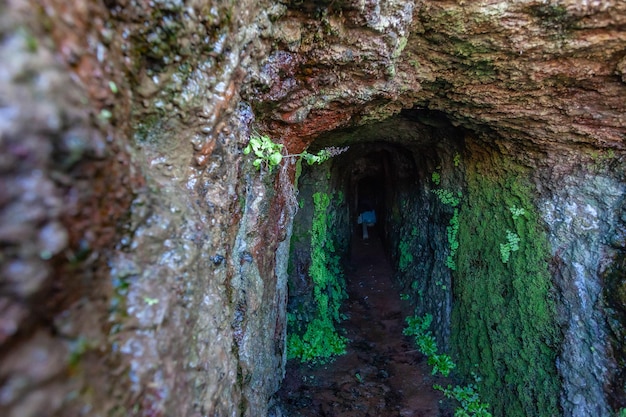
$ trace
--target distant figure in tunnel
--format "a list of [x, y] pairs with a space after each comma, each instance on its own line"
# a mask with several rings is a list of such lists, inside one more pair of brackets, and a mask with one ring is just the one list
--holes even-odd
[[368, 239], [368, 227], [376, 225], [376, 215], [375, 210], [371, 209], [371, 206], [363, 204], [361, 213], [358, 218], [358, 224], [362, 224], [363, 234], [363, 238], [364, 240]]

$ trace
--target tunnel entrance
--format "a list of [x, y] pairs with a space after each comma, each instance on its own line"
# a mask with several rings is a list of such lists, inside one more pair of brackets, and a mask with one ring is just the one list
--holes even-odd
[[[446, 348], [449, 336], [450, 302], [450, 270], [445, 268], [446, 230], [452, 211], [435, 203], [438, 199], [431, 191], [441, 185], [433, 182], [433, 174], [448, 170], [448, 180], [461, 182], [452, 171], [455, 154], [462, 152], [462, 134], [438, 115], [426, 117], [430, 124], [421, 123], [410, 113], [375, 126], [335, 133], [317, 140], [313, 147], [323, 148], [327, 144], [350, 146], [349, 151], [320, 166], [304, 166], [299, 181], [299, 211], [295, 219], [291, 244], [288, 318], [289, 326], [287, 376], [279, 395], [289, 415], [313, 416], [326, 415], [340, 416], [363, 415], [391, 416], [406, 415], [440, 416], [448, 413], [441, 393], [432, 389], [435, 379], [430, 374], [425, 358], [416, 348], [411, 339], [403, 335], [404, 319], [408, 315], [427, 312], [434, 317], [433, 333], [441, 347]], [[374, 223], [363, 216], [369, 211], [376, 213]]]
[[[390, 383], [406, 363], [395, 361], [408, 352], [429, 351], [428, 359], [455, 361], [455, 377], [466, 387], [479, 386], [495, 415], [526, 415], [549, 416], [558, 414], [559, 376], [556, 366], [560, 336], [548, 260], [550, 255], [532, 183], [536, 178], [523, 151], [507, 139], [455, 129], [441, 114], [406, 112], [381, 123], [334, 133], [316, 140], [311, 150], [332, 146], [350, 146], [350, 150], [321, 165], [303, 167], [298, 186], [299, 210], [294, 220], [290, 254], [288, 318], [288, 376], [280, 395], [292, 415], [366, 415], [336, 398], [349, 398], [354, 407], [387, 407], [395, 402], [388, 415], [411, 415], [412, 405], [405, 388]], [[364, 240], [358, 216], [373, 206], [377, 217], [368, 240]], [[402, 338], [404, 316], [411, 316], [415, 340]], [[447, 415], [452, 411], [433, 407], [420, 411], [425, 416]], [[416, 371], [422, 364], [419, 355], [408, 362]], [[413, 381], [421, 378], [408, 372], [403, 379]], [[384, 415], [381, 410], [368, 408], [370, 415]], [[350, 362], [350, 354], [366, 362]], [[328, 407], [336, 403], [342, 413]], [[317, 404], [317, 395], [327, 399]], [[317, 414], [307, 414], [312, 406]], [[378, 402], [363, 399], [378, 397]]]

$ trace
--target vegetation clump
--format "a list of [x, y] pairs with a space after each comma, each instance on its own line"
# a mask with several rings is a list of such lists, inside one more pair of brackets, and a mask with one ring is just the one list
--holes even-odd
[[[432, 375], [440, 374], [447, 377], [456, 366], [449, 355], [445, 354], [439, 354], [437, 344], [435, 339], [429, 330], [433, 317], [429, 313], [422, 317], [416, 316], [406, 318], [407, 326], [403, 332], [406, 335], [413, 336], [420, 352], [428, 357], [428, 363], [432, 368]], [[482, 402], [478, 393], [475, 385], [470, 384], [465, 386], [449, 386], [445, 388], [440, 385], [434, 385], [433, 387], [443, 392], [446, 397], [457, 400], [460, 405], [455, 411], [455, 417], [491, 417], [492, 415], [489, 411], [489, 405]]]
[[336, 253], [331, 231], [331, 221], [328, 211], [331, 201], [329, 194], [319, 192], [313, 194], [314, 210], [311, 234], [311, 263], [308, 271], [313, 283], [313, 291], [316, 308], [312, 319], [308, 320], [290, 314], [288, 318], [290, 330], [287, 346], [289, 359], [298, 359], [304, 362], [313, 361], [322, 363], [328, 361], [332, 356], [345, 353], [347, 339], [339, 334], [335, 326], [343, 318], [340, 312], [341, 303], [347, 296], [345, 289], [345, 282], [341, 268], [339, 257]]
[[457, 251], [459, 247], [459, 242], [457, 237], [459, 228], [459, 211], [458, 207], [461, 201], [462, 194], [459, 192], [455, 193], [446, 189], [436, 189], [432, 191], [438, 198], [442, 204], [453, 207], [453, 214], [446, 229], [447, 238], [449, 247], [449, 252], [446, 258], [446, 266], [452, 270], [456, 270], [456, 264], [454, 260]]
[[348, 148], [329, 147], [321, 150], [314, 154], [305, 151], [298, 154], [293, 154], [283, 155], [284, 145], [273, 142], [269, 136], [265, 135], [255, 135], [251, 136], [248, 144], [243, 150], [244, 156], [253, 153], [255, 158], [253, 161], [253, 166], [259, 169], [266, 167], [270, 172], [275, 167], [279, 165], [284, 158], [297, 157], [301, 158], [311, 165], [318, 163], [322, 163], [329, 159], [346, 151]]
[[[496, 415], [548, 417], [559, 415], [558, 401], [560, 388], [556, 365], [557, 350], [560, 342], [550, 275], [547, 262], [550, 256], [547, 241], [534, 205], [530, 186], [525, 181], [526, 173], [507, 162], [502, 160], [493, 165], [476, 162], [467, 171], [467, 195], [459, 211], [458, 247], [454, 291], [455, 304], [452, 315], [452, 339], [460, 371], [468, 376], [478, 365], [483, 377], [479, 385], [482, 396], [489, 401]], [[506, 235], [506, 243], [502, 243], [502, 234]]]
[[398, 252], [399, 256], [398, 261], [398, 270], [404, 272], [408, 271], [409, 267], [414, 263], [414, 257], [411, 251], [413, 244], [414, 240], [418, 237], [419, 233], [417, 227], [413, 227], [411, 231], [405, 235], [405, 237], [401, 238], [398, 245]]

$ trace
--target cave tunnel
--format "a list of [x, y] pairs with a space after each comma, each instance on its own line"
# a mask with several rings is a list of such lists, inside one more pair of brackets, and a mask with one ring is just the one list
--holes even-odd
[[[387, 417], [468, 415], [445, 409], [425, 410], [407, 393], [431, 390], [435, 409], [443, 393], [432, 391], [432, 383], [457, 386], [486, 402], [493, 417], [626, 417], [626, 2], [618, 0], [440, 1], [216, 1], [14, 0], [0, 5], [0, 417], [136, 416], [343, 417]], [[316, 405], [321, 370], [342, 370], [329, 396]], [[302, 157], [333, 147], [349, 149], [320, 164], [308, 165]], [[378, 217], [366, 242], [357, 216], [370, 206]], [[439, 367], [448, 357], [455, 365], [450, 380], [431, 374], [430, 360]], [[282, 409], [278, 391], [295, 394]], [[348, 358], [355, 352], [368, 360], [363, 364]]]
[[[451, 271], [446, 265], [446, 258], [449, 253], [447, 228], [453, 215], [453, 208], [439, 202], [434, 190], [447, 187], [461, 193], [462, 176], [460, 164], [464, 150], [464, 132], [452, 126], [442, 114], [431, 112], [407, 112], [382, 124], [331, 133], [315, 141], [312, 146], [313, 151], [330, 145], [350, 148], [323, 165], [304, 165], [298, 183], [300, 208], [295, 217], [290, 259], [289, 306], [291, 331], [311, 338], [304, 323], [319, 320], [319, 292], [327, 293], [322, 310], [331, 311], [348, 298], [358, 297], [380, 308], [393, 310], [396, 305], [376, 304], [376, 297], [388, 296], [387, 288], [407, 297], [404, 316], [413, 308], [419, 315], [428, 314], [433, 316], [433, 333], [441, 349], [447, 349], [450, 342], [451, 310]], [[362, 250], [367, 251], [365, 261], [377, 262], [381, 258], [390, 265], [390, 278], [383, 288], [370, 280], [379, 280], [381, 275], [345, 273], [358, 267], [356, 257], [362, 262]], [[364, 246], [365, 238], [358, 220], [363, 211], [376, 212], [376, 223], [369, 228], [369, 246]], [[323, 289], [317, 288], [320, 281], [328, 282], [329, 278], [315, 277], [321, 269], [338, 280]], [[324, 331], [327, 338], [330, 331], [342, 335], [341, 324], [338, 320], [333, 328], [328, 324]], [[328, 259], [326, 266], [321, 268], [316, 257]], [[346, 288], [350, 294], [340, 295], [339, 286]], [[322, 194], [328, 196], [327, 204], [320, 204]], [[321, 355], [328, 353], [328, 349], [321, 348]], [[321, 239], [309, 236], [322, 233]], [[383, 342], [374, 338], [373, 344]], [[291, 335], [288, 343], [294, 343]], [[389, 337], [382, 333], [379, 338]], [[321, 227], [319, 221], [327, 222]]]
[[[408, 111], [395, 118], [377, 125], [336, 132], [320, 137], [312, 146], [313, 151], [330, 145], [350, 148], [326, 164], [304, 166], [299, 181], [299, 199], [301, 208], [294, 221], [294, 235], [292, 253], [298, 252], [302, 234], [311, 227], [312, 195], [321, 191], [331, 195], [329, 207], [333, 237], [337, 247], [333, 249], [344, 259], [349, 256], [351, 240], [362, 235], [357, 219], [362, 211], [372, 208], [376, 213], [375, 234], [381, 239], [383, 250], [394, 266], [397, 277], [403, 276], [402, 270], [407, 268], [408, 256], [421, 267], [420, 273], [432, 276], [435, 281], [450, 283], [449, 273], [433, 271], [437, 269], [447, 270], [436, 265], [445, 253], [447, 224], [452, 213], [451, 207], [440, 204], [433, 190], [454, 185], [459, 188], [454, 192], [461, 192], [462, 173], [459, 161], [463, 152], [464, 132], [452, 126], [441, 113]], [[444, 322], [449, 314], [447, 307], [434, 315]], [[441, 342], [445, 343], [447, 331], [440, 333]], [[431, 293], [426, 285], [421, 293]], [[412, 239], [410, 254], [407, 246]]]
[[[554, 300], [555, 288], [567, 292], [570, 284], [558, 281], [560, 265], [550, 264], [544, 223], [538, 220], [535, 181], [552, 168], [538, 159], [530, 162], [516, 143], [504, 140], [490, 130], [476, 131], [455, 127], [443, 113], [411, 110], [377, 124], [329, 133], [312, 142], [312, 152], [330, 146], [350, 148], [321, 165], [303, 165], [298, 182], [299, 210], [294, 219], [289, 264], [288, 338], [287, 349], [292, 365], [287, 369], [298, 370], [298, 358], [323, 364], [363, 345], [361, 338], [351, 341], [342, 328], [354, 329], [354, 314], [366, 314], [362, 326], [370, 335], [368, 346], [384, 343], [389, 334], [376, 332], [376, 322], [388, 324], [389, 316], [403, 315], [395, 334], [401, 334], [404, 316], [430, 320], [426, 331], [441, 352], [455, 362], [455, 381], [473, 385], [478, 377], [482, 394], [496, 415], [557, 415], [560, 378], [556, 365], [562, 335], [558, 326], [559, 315]], [[359, 213], [372, 207], [377, 216], [371, 239], [380, 241], [378, 254], [363, 244]], [[354, 258], [361, 256], [358, 251], [364, 251], [366, 263], [380, 254], [389, 265], [390, 281], [380, 288], [380, 275], [369, 273], [377, 268], [360, 269]], [[363, 374], [362, 367], [344, 369], [340, 358], [336, 366], [344, 373]], [[395, 290], [396, 303], [375, 304]], [[363, 305], [382, 311], [380, 316], [369, 316]], [[424, 415], [447, 415], [445, 410], [430, 411]], [[385, 368], [376, 374], [397, 375]], [[414, 346], [404, 351], [416, 351]], [[291, 392], [299, 391], [290, 385]]]

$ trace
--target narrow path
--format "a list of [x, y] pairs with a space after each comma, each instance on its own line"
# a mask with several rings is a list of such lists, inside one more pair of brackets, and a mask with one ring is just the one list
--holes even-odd
[[365, 241], [358, 237], [353, 238], [352, 261], [354, 268], [347, 276], [349, 298], [346, 302], [343, 310], [349, 318], [341, 324], [350, 340], [346, 354], [325, 366], [311, 367], [291, 361], [287, 367], [287, 375], [279, 394], [287, 417], [441, 417], [452, 415], [449, 411], [440, 410], [441, 393], [432, 389], [433, 382], [448, 385], [444, 380], [432, 377], [423, 355], [416, 351], [413, 342], [402, 334], [404, 324], [399, 294], [392, 282], [392, 270], [384, 254], [380, 241], [375, 234]]

